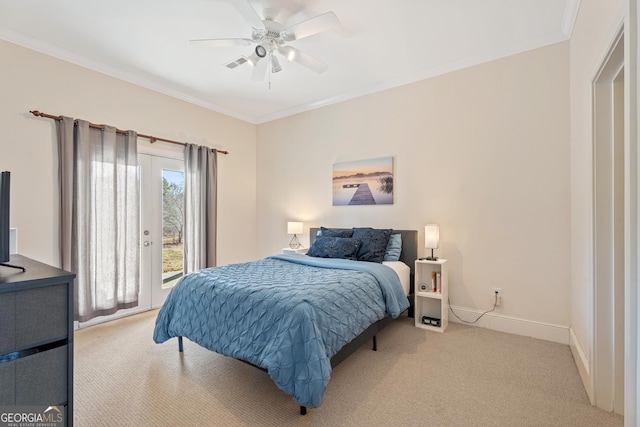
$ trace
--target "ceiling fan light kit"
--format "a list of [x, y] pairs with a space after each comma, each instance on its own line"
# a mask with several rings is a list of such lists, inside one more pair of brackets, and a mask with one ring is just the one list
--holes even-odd
[[260, 44], [256, 46], [255, 51], [256, 55], [260, 58], [264, 58], [266, 56], [267, 52], [266, 48]]
[[281, 71], [282, 69], [277, 57], [272, 54], [271, 57], [271, 69], [272, 73], [276, 73]]
[[264, 9], [263, 13], [264, 19], [259, 16], [247, 0], [232, 0], [231, 2], [252, 28], [251, 38], [234, 38], [200, 39], [189, 41], [192, 45], [202, 47], [246, 46], [255, 44], [253, 51], [248, 57], [242, 56], [224, 65], [228, 68], [233, 69], [247, 62], [254, 67], [252, 80], [263, 80], [268, 67], [263, 67], [259, 60], [269, 55], [268, 65], [271, 73], [281, 72], [282, 67], [276, 55], [281, 55], [290, 62], [295, 62], [317, 73], [323, 73], [327, 69], [328, 65], [310, 55], [299, 50], [287, 44], [287, 43], [339, 27], [339, 20], [333, 12], [326, 12], [301, 22], [286, 27], [275, 20], [279, 12], [271, 8]]

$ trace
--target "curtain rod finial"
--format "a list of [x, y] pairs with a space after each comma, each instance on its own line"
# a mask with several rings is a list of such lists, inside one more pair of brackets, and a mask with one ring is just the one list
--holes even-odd
[[41, 116], [41, 113], [37, 110], [33, 110], [29, 112], [31, 113], [35, 116]]

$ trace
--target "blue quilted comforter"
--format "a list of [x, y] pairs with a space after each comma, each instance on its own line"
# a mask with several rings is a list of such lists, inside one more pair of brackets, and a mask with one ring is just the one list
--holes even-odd
[[161, 343], [172, 337], [183, 336], [212, 351], [246, 361], [265, 369], [279, 388], [292, 396], [297, 404], [309, 407], [317, 407], [322, 403], [331, 372], [330, 358], [373, 323], [388, 315], [395, 318], [409, 306], [397, 276], [393, 270], [381, 264], [334, 259], [313, 258], [298, 254], [271, 257], [251, 262], [227, 265], [202, 270], [186, 276], [173, 288], [157, 317], [153, 338], [156, 343]]

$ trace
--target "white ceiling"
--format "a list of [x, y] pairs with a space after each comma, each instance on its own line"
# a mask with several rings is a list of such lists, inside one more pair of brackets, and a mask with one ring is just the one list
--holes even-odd
[[318, 74], [294, 62], [281, 60], [283, 71], [266, 76], [263, 82], [251, 80], [252, 67], [247, 63], [231, 71], [224, 64], [242, 55], [249, 55], [253, 47], [244, 46], [196, 48], [188, 40], [204, 38], [251, 37], [251, 27], [229, 0], [111, 0], [107, 2], [92, 0], [0, 0], [0, 38], [252, 123], [261, 123], [336, 102], [360, 96], [568, 39], [581, 0], [249, 0], [260, 15], [266, 6], [282, 10], [281, 23], [289, 25], [332, 10], [340, 21], [340, 28], [288, 43], [329, 65], [328, 71]]

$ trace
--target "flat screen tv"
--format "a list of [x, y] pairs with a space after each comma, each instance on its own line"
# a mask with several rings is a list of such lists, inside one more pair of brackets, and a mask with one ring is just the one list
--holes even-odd
[[4, 263], [10, 261], [10, 251], [9, 244], [10, 224], [9, 220], [10, 212], [10, 172], [6, 171], [0, 173], [0, 263]]
[[9, 220], [10, 212], [10, 172], [6, 171], [0, 173], [0, 266], [15, 268], [25, 271], [24, 268], [8, 264], [7, 263], [10, 259], [10, 224]]

